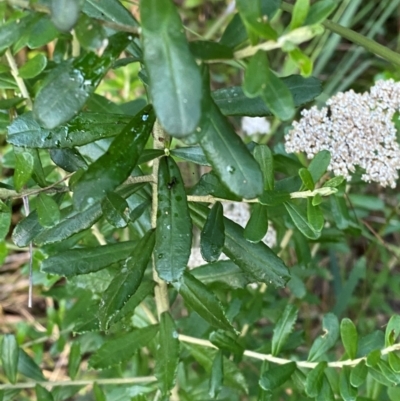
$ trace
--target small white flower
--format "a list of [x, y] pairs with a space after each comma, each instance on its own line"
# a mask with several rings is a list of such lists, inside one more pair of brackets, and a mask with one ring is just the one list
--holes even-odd
[[269, 132], [271, 127], [270, 122], [264, 117], [243, 117], [241, 121], [241, 126], [243, 133], [247, 134], [248, 135], [252, 135], [260, 133], [265, 134]]

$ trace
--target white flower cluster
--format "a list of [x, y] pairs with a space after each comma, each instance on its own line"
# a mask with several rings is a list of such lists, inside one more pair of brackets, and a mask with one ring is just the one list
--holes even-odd
[[359, 95], [352, 90], [336, 95], [329, 99], [327, 106], [319, 110], [314, 106], [309, 110], [303, 110], [301, 121], [293, 123], [293, 129], [287, 134], [285, 147], [288, 153], [295, 152], [305, 152], [308, 158], [313, 158], [320, 150], [328, 150], [331, 154], [331, 162], [329, 168], [336, 176], [341, 175], [350, 180], [356, 165], [366, 170], [362, 177], [365, 182], [377, 182], [384, 186], [395, 187], [400, 167], [400, 147], [396, 140], [396, 130], [393, 120], [393, 116], [396, 111], [400, 111], [400, 82], [396, 82], [391, 79], [386, 81], [380, 80], [369, 91]]
[[[230, 219], [243, 227], [246, 225], [250, 217], [249, 205], [244, 203], [231, 202], [223, 203], [224, 212], [224, 216]], [[201, 255], [200, 248], [198, 247], [192, 247], [191, 253], [188, 265], [191, 268], [202, 265], [206, 264], [208, 262], [205, 262]], [[271, 248], [277, 245], [277, 234], [274, 228], [271, 223], [269, 223], [267, 232], [262, 241]], [[228, 260], [228, 258], [223, 252], [218, 260]]]
[[243, 133], [249, 135], [249, 136], [253, 135], [258, 134], [258, 133], [265, 134], [269, 133], [271, 126], [270, 122], [264, 117], [243, 117], [241, 121], [241, 126]]

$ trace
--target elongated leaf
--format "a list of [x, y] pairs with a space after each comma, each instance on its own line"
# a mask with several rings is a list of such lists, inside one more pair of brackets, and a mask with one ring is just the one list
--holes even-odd
[[357, 388], [353, 387], [350, 382], [350, 378], [351, 370], [349, 367], [344, 366], [341, 371], [340, 376], [340, 383], [339, 381], [340, 394], [344, 401], [356, 401], [357, 399]]
[[3, 370], [6, 376], [10, 382], [14, 384], [17, 378], [18, 365], [19, 353], [19, 347], [16, 340], [15, 336], [12, 334], [6, 334], [3, 338], [1, 349], [1, 358]]
[[22, 188], [28, 181], [31, 177], [34, 170], [34, 158], [29, 152], [17, 150], [15, 147], [15, 170], [13, 178], [14, 178], [14, 185], [17, 191], [20, 191]]
[[267, 56], [265, 52], [259, 49], [256, 54], [252, 56], [247, 66], [245, 73], [243, 85], [243, 92], [247, 97], [252, 98], [259, 96], [262, 92], [266, 84], [267, 77], [266, 76], [266, 70], [268, 67], [268, 63]]
[[0, 201], [1, 210], [0, 211], [0, 241], [4, 240], [6, 237], [9, 231], [11, 223], [11, 209], [7, 207]]
[[10, 21], [0, 26], [0, 52], [2, 52], [12, 45], [13, 43], [17, 41], [20, 35], [21, 28], [23, 28], [24, 27], [19, 24], [15, 22], [17, 21]]
[[325, 362], [320, 362], [317, 366], [308, 373], [305, 386], [305, 390], [306, 394], [310, 397], [316, 397], [322, 389], [323, 381], [325, 376], [324, 373], [327, 363]]
[[95, 401], [107, 401], [106, 397], [101, 387], [95, 382], [93, 385], [93, 394], [95, 398]]
[[95, 354], [92, 355], [89, 360], [89, 366], [95, 369], [104, 369], [119, 364], [128, 360], [136, 353], [136, 351], [147, 345], [155, 336], [159, 329], [159, 325], [151, 325], [120, 336], [114, 339], [106, 341]]
[[326, 375], [326, 373], [323, 377], [322, 381], [322, 385], [321, 389], [316, 398], [316, 401], [335, 401], [336, 399], [329, 381]]
[[102, 296], [102, 300], [99, 311], [100, 326], [102, 330], [106, 330], [110, 321], [115, 314], [119, 312], [129, 299], [136, 291], [139, 287], [143, 278], [144, 273], [149, 262], [153, 251], [155, 240], [155, 234], [153, 230], [149, 230], [138, 243], [126, 261], [123, 269], [113, 279]]
[[309, 170], [305, 169], [306, 168], [301, 168], [299, 171], [299, 175], [303, 183], [303, 184], [307, 190], [314, 190], [315, 186], [313, 179]]
[[132, 221], [130, 222], [135, 222], [150, 206], [151, 205], [151, 201], [150, 200], [146, 200], [140, 204], [132, 210], [129, 216], [129, 219]]
[[191, 146], [193, 147], [188, 147], [178, 148], [171, 150], [171, 154], [185, 160], [193, 162], [197, 164], [208, 166], [210, 166], [209, 162], [207, 160], [201, 147], [199, 146]]
[[24, 247], [28, 245], [40, 232], [44, 231], [44, 228], [39, 224], [38, 216], [36, 210], [31, 212], [28, 216], [19, 222], [15, 228], [12, 235], [12, 239], [15, 244], [20, 247]]
[[158, 179], [158, 205], [156, 234], [155, 257], [155, 265], [159, 277], [168, 282], [178, 281], [186, 267], [190, 254], [192, 239], [192, 225], [188, 209], [183, 181], [178, 167], [174, 160], [170, 157], [160, 159]]
[[236, 355], [243, 355], [244, 349], [236, 340], [234, 335], [230, 332], [221, 330], [218, 330], [211, 333], [209, 337], [210, 342], [211, 342], [215, 345], [222, 350], [230, 353], [234, 353]]
[[35, 392], [37, 400], [44, 401], [54, 401], [54, 398], [51, 392], [50, 392], [45, 388], [38, 384], [36, 384], [35, 388]]
[[179, 347], [178, 333], [172, 318], [168, 312], [161, 313], [160, 322], [160, 333], [159, 337], [160, 343], [159, 347], [157, 351], [155, 374], [158, 380], [158, 386], [163, 396], [168, 396], [175, 383], [175, 379], [179, 360]]
[[[260, 96], [252, 99], [245, 96], [241, 87], [231, 87], [217, 90], [211, 93], [214, 100], [224, 115], [249, 116], [271, 116], [272, 113]], [[293, 97], [294, 104], [295, 108], [311, 101], [322, 92], [321, 81], [314, 77], [305, 78], [299, 75], [293, 75], [282, 78], [282, 80], [290, 91]]]
[[290, 200], [290, 193], [285, 191], [277, 190], [268, 190], [263, 192], [263, 194], [259, 197], [259, 201], [262, 205], [271, 206], [277, 206], [282, 204], [285, 202]]
[[304, 22], [307, 16], [310, 6], [310, 0], [297, 0], [295, 4], [293, 9], [292, 18], [290, 24], [290, 29], [292, 30], [298, 28], [303, 25]]
[[71, 30], [77, 22], [80, 12], [80, 0], [52, 0], [51, 5], [51, 19], [57, 29], [63, 32], [67, 32]]
[[81, 169], [86, 170], [88, 166], [85, 160], [76, 149], [50, 149], [49, 153], [51, 159], [55, 164], [63, 169], [68, 172], [74, 172]]
[[217, 352], [213, 361], [211, 372], [210, 385], [209, 393], [210, 397], [215, 398], [217, 397], [222, 387], [224, 377], [223, 364], [223, 355], [221, 351]]
[[246, 29], [239, 14], [237, 12], [228, 24], [219, 42], [220, 43], [228, 46], [232, 48], [232, 49], [244, 42], [247, 38], [247, 34]]
[[346, 351], [349, 358], [351, 359], [355, 359], [357, 354], [358, 342], [358, 337], [357, 330], [353, 322], [349, 318], [344, 318], [341, 322], [340, 327], [340, 331], [343, 345]]
[[8, 142], [16, 146], [35, 148], [71, 148], [93, 142], [97, 140], [113, 136], [119, 133], [124, 126], [132, 119], [124, 115], [99, 113], [90, 113], [84, 112], [80, 114], [65, 125], [52, 129], [48, 129], [41, 127], [37, 121], [33, 118], [32, 112], [27, 112], [15, 119], [8, 127]]
[[209, 60], [232, 59], [235, 57], [231, 48], [219, 42], [200, 40], [202, 41], [193, 41], [189, 43], [189, 47], [191, 52], [195, 58], [203, 60]]
[[112, 142], [107, 152], [93, 163], [82, 175], [78, 181], [74, 186], [74, 204], [80, 209], [104, 197], [107, 191], [111, 191], [126, 180], [137, 163], [140, 155], [148, 139], [155, 120], [155, 117], [150, 106], [146, 106], [131, 120], [117, 137]]
[[45, 272], [65, 276], [71, 276], [79, 274], [85, 274], [95, 272], [127, 258], [134, 248], [137, 243], [134, 241], [128, 241], [119, 243], [106, 245], [98, 247], [90, 248], [74, 249], [58, 253], [57, 254], [46, 259], [42, 263], [41, 270]]
[[56, 225], [40, 232], [34, 239], [35, 244], [40, 245], [49, 244], [59, 242], [70, 237], [75, 234], [89, 228], [99, 220], [102, 214], [100, 204], [95, 204], [83, 212], [79, 212], [74, 215], [63, 220]]
[[180, 18], [172, 0], [140, 0], [140, 6], [144, 51], [144, 60], [150, 83], [150, 91], [157, 116], [165, 130], [172, 135], [183, 137], [193, 132], [196, 128], [201, 116], [201, 78], [199, 69], [189, 49]]
[[395, 343], [397, 338], [400, 334], [400, 315], [393, 315], [390, 319], [386, 328], [385, 335], [385, 347], [389, 347]]
[[[281, 259], [277, 257], [271, 249], [262, 242], [256, 244], [248, 242], [243, 236], [243, 228], [226, 218], [224, 219], [225, 233], [225, 238], [224, 253], [236, 264], [243, 270], [250, 279], [268, 284], [272, 284], [276, 286], [284, 286], [289, 277], [289, 272]], [[190, 203], [190, 209], [193, 220], [198, 227], [202, 228], [205, 223], [207, 213], [207, 209], [200, 205]]]
[[179, 292], [187, 305], [211, 325], [224, 330], [231, 330], [233, 329], [231, 324], [227, 318], [220, 302], [216, 296], [201, 282], [188, 272], [185, 272], [181, 281], [174, 284], [175, 287]]
[[263, 145], [257, 144], [253, 151], [254, 158], [260, 166], [262, 172], [264, 185], [264, 190], [274, 190], [274, 173], [273, 156], [271, 151], [267, 145]]
[[32, 379], [36, 381], [44, 381], [45, 378], [40, 368], [32, 358], [22, 349], [20, 349], [18, 357], [18, 372], [27, 377]]
[[291, 202], [284, 202], [284, 205], [291, 218], [293, 222], [297, 228], [302, 234], [308, 238], [312, 239], [316, 239], [320, 237], [321, 232], [315, 230], [313, 226], [309, 223], [306, 215], [300, 207]]
[[269, 369], [262, 374], [259, 381], [259, 385], [266, 391], [271, 391], [277, 388], [287, 382], [290, 378], [296, 369], [296, 362], [290, 362], [282, 365], [271, 365]]
[[222, 184], [220, 179], [216, 175], [212, 170], [210, 173], [207, 173], [201, 176], [200, 181], [196, 185], [190, 192], [193, 195], [211, 195], [217, 198], [221, 198], [229, 200], [238, 201], [242, 199], [228, 190], [226, 186]]
[[318, 24], [322, 22], [334, 11], [338, 4], [335, 0], [320, 0], [311, 5], [309, 12], [306, 19], [304, 23], [306, 25], [311, 25]]
[[128, 219], [127, 214], [126, 216], [125, 211], [128, 207], [127, 201], [115, 192], [108, 192], [106, 196], [102, 202], [102, 209], [104, 216], [109, 223], [115, 227], [118, 228], [126, 227]]
[[33, 78], [41, 73], [45, 68], [47, 64], [47, 59], [43, 54], [39, 53], [20, 68], [18, 72], [19, 76], [24, 79], [28, 79]]
[[330, 162], [331, 158], [329, 151], [324, 150], [322, 151], [321, 151], [313, 158], [308, 167], [308, 170], [310, 173], [314, 183], [317, 183], [319, 180], [325, 173]]
[[221, 254], [224, 245], [225, 239], [224, 225], [223, 208], [221, 202], [216, 202], [213, 206], [208, 216], [205, 224], [203, 228], [201, 233], [200, 246], [201, 253], [203, 258], [208, 262], [214, 262], [218, 260]]
[[297, 318], [298, 311], [296, 307], [292, 305], [287, 305], [284, 310], [281, 316], [277, 322], [273, 331], [274, 333], [272, 339], [272, 353], [274, 356], [278, 355], [282, 348], [284, 346], [292, 331]]
[[71, 379], [75, 378], [78, 372], [81, 361], [81, 350], [80, 343], [76, 341], [74, 341], [71, 346], [69, 355], [68, 364], [68, 374]]
[[36, 203], [39, 222], [43, 227], [49, 227], [53, 226], [59, 222], [60, 218], [60, 213], [59, 208], [56, 201], [51, 197], [41, 192], [36, 199]]
[[392, 370], [397, 373], [400, 373], [400, 358], [397, 354], [393, 353], [389, 353], [388, 358], [388, 362]]
[[337, 317], [333, 313], [329, 313], [324, 316], [322, 325], [324, 333], [319, 337], [315, 340], [309, 352], [308, 361], [317, 361], [322, 356], [331, 348], [335, 345], [339, 335], [339, 323]]
[[324, 218], [323, 213], [320, 208], [319, 205], [313, 205], [314, 198], [308, 198], [307, 201], [307, 219], [310, 225], [316, 233], [322, 231], [324, 224]]
[[268, 211], [267, 207], [258, 203], [253, 206], [250, 218], [246, 225], [244, 232], [244, 237], [249, 241], [254, 243], [258, 243], [263, 239], [267, 232], [268, 228]]

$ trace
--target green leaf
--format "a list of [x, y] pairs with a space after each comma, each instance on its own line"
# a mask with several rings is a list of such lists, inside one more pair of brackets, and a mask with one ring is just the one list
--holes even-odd
[[400, 333], [400, 315], [393, 315], [390, 319], [387, 325], [385, 333], [385, 347], [388, 347], [393, 345], [396, 341], [396, 340]]
[[246, 29], [239, 14], [237, 12], [228, 24], [226, 28], [223, 33], [219, 43], [226, 45], [233, 49], [240, 44], [246, 41], [247, 35]]
[[115, 192], [108, 192], [106, 196], [102, 202], [102, 208], [103, 214], [107, 221], [113, 226], [117, 228], [121, 228], [126, 227], [128, 219], [127, 215], [125, 215], [125, 211], [128, 207], [127, 201]]
[[214, 358], [211, 370], [211, 376], [210, 381], [209, 394], [211, 398], [217, 398], [220, 391], [222, 387], [224, 378], [223, 363], [223, 355], [221, 351], [216, 353]]
[[210, 98], [209, 111], [206, 117], [202, 120], [200, 144], [205, 154], [208, 161], [223, 184], [228, 187], [231, 192], [240, 197], [247, 199], [255, 198], [262, 193], [262, 175], [258, 164], [251, 155], [249, 151], [226, 118], [221, 113], [215, 104]]
[[51, 13], [51, 19], [57, 29], [63, 32], [67, 32], [71, 30], [75, 25], [78, 19], [80, 12], [80, 0], [52, 0], [50, 9]]
[[295, 225], [300, 232], [306, 237], [314, 240], [320, 237], [321, 232], [316, 230], [313, 226], [309, 223], [308, 218], [301, 207], [291, 202], [284, 202], [284, 205], [292, 220]]
[[137, 163], [140, 155], [148, 139], [155, 120], [155, 117], [150, 106], [147, 106], [139, 112], [114, 139], [106, 153], [94, 162], [90, 166], [81, 176], [74, 186], [74, 203], [78, 209], [82, 209], [86, 206], [103, 198], [108, 191], [112, 191], [126, 180]]
[[34, 49], [39, 48], [56, 39], [59, 33], [52, 22], [50, 20], [49, 16], [43, 14], [39, 14], [40, 18], [31, 26], [29, 30], [29, 34], [27, 44], [30, 49]]
[[190, 51], [177, 10], [171, 0], [140, 0], [140, 6], [144, 52], [144, 60], [150, 83], [150, 91], [156, 113], [161, 124], [169, 134], [179, 137], [183, 137], [193, 132], [199, 123], [201, 115], [201, 77], [199, 69]]
[[263, 177], [264, 186], [264, 190], [274, 190], [274, 165], [273, 156], [270, 148], [266, 145], [257, 144], [253, 150], [253, 154], [255, 159], [258, 163], [261, 169]]
[[38, 384], [36, 384], [35, 388], [35, 392], [37, 400], [38, 401], [54, 401], [54, 398], [51, 392], [50, 392], [45, 388]]
[[209, 337], [210, 342], [212, 343], [220, 349], [227, 352], [232, 353], [236, 355], [243, 355], [244, 349], [236, 340], [234, 335], [229, 331], [218, 330], [211, 333]]
[[0, 26], [0, 52], [2, 52], [8, 48], [14, 43], [17, 41], [20, 36], [21, 28], [23, 28], [22, 24], [19, 24], [15, 21], [10, 21]]
[[109, 323], [115, 314], [119, 312], [129, 299], [136, 291], [139, 287], [142, 281], [145, 270], [149, 263], [154, 248], [155, 238], [155, 231], [149, 230], [138, 243], [126, 261], [124, 267], [119, 273], [115, 275], [113, 279], [102, 296], [99, 312], [100, 327], [105, 331], [108, 327]]
[[89, 367], [96, 369], [105, 369], [124, 362], [128, 360], [140, 349], [146, 346], [156, 335], [159, 329], [159, 325], [153, 325], [138, 329], [137, 329], [132, 332], [126, 333], [105, 342], [98, 351], [93, 354], [89, 359]]
[[26, 79], [30, 79], [35, 77], [38, 75], [46, 68], [47, 64], [47, 57], [40, 53], [31, 59], [20, 68], [19, 69], [18, 73], [21, 78]]
[[343, 176], [336, 176], [326, 181], [323, 185], [323, 187], [333, 187], [335, 188], [341, 185], [344, 181], [345, 180]]
[[[245, 96], [241, 87], [230, 87], [216, 90], [212, 93], [212, 97], [224, 115], [243, 116], [271, 116], [272, 113], [260, 96], [252, 99]], [[321, 81], [314, 77], [305, 78], [300, 75], [293, 75], [282, 78], [282, 80], [290, 91], [293, 97], [295, 108], [311, 101], [315, 98], [322, 92]]]
[[277, 322], [273, 331], [272, 344], [272, 355], [277, 356], [280, 352], [292, 332], [297, 318], [298, 312], [297, 308], [292, 305], [287, 305], [284, 310], [281, 316]]
[[132, 210], [129, 216], [130, 221], [133, 222], [140, 218], [141, 215], [149, 208], [151, 204], [151, 200], [145, 200]]
[[12, 334], [5, 334], [1, 346], [1, 358], [3, 370], [6, 376], [11, 383], [14, 384], [16, 383], [18, 367], [19, 351], [19, 347], [16, 340], [15, 336]]
[[186, 199], [186, 194], [183, 181], [178, 167], [172, 157], [165, 157], [160, 160], [158, 176], [158, 202], [156, 236], [156, 243], [154, 252], [155, 258], [155, 267], [160, 278], [168, 282], [178, 281], [186, 267], [190, 255], [192, 240], [192, 225]]
[[130, 12], [122, 5], [120, 1], [116, 0], [85, 0], [82, 7], [82, 11], [90, 17], [96, 19], [104, 21], [111, 22], [121, 25], [125, 25], [131, 27], [139, 26], [137, 22]]
[[358, 335], [356, 327], [352, 321], [348, 318], [344, 318], [341, 322], [340, 327], [340, 331], [343, 345], [349, 359], [355, 359], [357, 354], [358, 342]]
[[289, 56], [291, 60], [295, 63], [300, 70], [301, 74], [305, 77], [309, 77], [312, 74], [313, 70], [313, 62], [310, 57], [309, 57], [305, 54], [298, 48], [294, 48], [294, 49], [288, 52]]
[[290, 29], [293, 30], [302, 26], [307, 16], [310, 6], [310, 0], [296, 0], [296, 2], [293, 9], [292, 16], [290, 24]]
[[393, 371], [387, 361], [381, 359], [378, 363], [378, 366], [383, 375], [391, 382], [395, 385], [396, 385], [400, 384], [400, 375]]
[[68, 238], [77, 233], [89, 228], [99, 220], [102, 214], [100, 204], [95, 204], [83, 212], [79, 212], [61, 221], [56, 225], [40, 232], [34, 239], [35, 245], [42, 245], [56, 243]]
[[191, 195], [211, 195], [217, 198], [221, 198], [229, 200], [238, 201], [242, 199], [228, 190], [226, 186], [222, 184], [220, 179], [216, 175], [212, 170], [211, 172], [202, 175], [199, 181], [196, 185], [190, 192]]
[[172, 283], [184, 299], [186, 305], [192, 309], [211, 325], [224, 330], [233, 330], [232, 326], [226, 316], [222, 306], [218, 299], [203, 283], [196, 279], [193, 275], [186, 271], [183, 275], [180, 282]]
[[311, 5], [309, 12], [305, 21], [303, 25], [313, 25], [318, 24], [324, 21], [335, 9], [338, 5], [337, 1], [333, 0], [320, 0]]
[[329, 313], [324, 316], [322, 324], [323, 328], [323, 334], [315, 340], [309, 352], [307, 361], [316, 361], [326, 354], [327, 351], [334, 346], [339, 336], [339, 323], [337, 317], [333, 313]]
[[[256, 244], [248, 242], [243, 236], [243, 228], [228, 219], [224, 218], [225, 234], [225, 243], [223, 251], [229, 258], [243, 270], [250, 279], [268, 284], [272, 284], [276, 286], [284, 286], [289, 277], [289, 272], [281, 259], [277, 257], [273, 251], [266, 245], [262, 241]], [[205, 223], [208, 209], [198, 204], [191, 204], [190, 207], [193, 220], [198, 227], [202, 228]]]
[[24, 99], [19, 97], [10, 97], [12, 98], [5, 99], [1, 99], [0, 102], [0, 110], [9, 110], [9, 109], [14, 107], [17, 106], [24, 101]]
[[372, 351], [367, 355], [366, 364], [369, 367], [376, 367], [381, 359], [381, 351], [378, 349], [376, 349]]
[[399, 373], [400, 373], [400, 357], [396, 354], [392, 352], [388, 354], [388, 361], [391, 368], [394, 372]]
[[305, 390], [306, 394], [310, 397], [316, 397], [320, 392], [322, 388], [323, 382], [325, 377], [324, 372], [327, 366], [327, 362], [319, 362], [317, 366], [308, 373], [306, 380], [305, 386]]
[[0, 202], [0, 241], [3, 241], [6, 237], [7, 236], [10, 229], [11, 221], [11, 215], [12, 213], [10, 208], [5, 205], [1, 200]]
[[310, 173], [314, 183], [317, 183], [322, 177], [325, 173], [330, 162], [331, 158], [329, 151], [323, 150], [322, 150], [313, 158], [308, 167], [308, 170]]
[[267, 80], [266, 71], [269, 67], [267, 57], [265, 51], [260, 50], [251, 57], [246, 69], [244, 77], [243, 88], [243, 92], [247, 97], [252, 98], [259, 96], [263, 92], [263, 88], [265, 88]]
[[36, 363], [23, 349], [19, 349], [18, 364], [18, 372], [25, 376], [32, 379], [36, 381], [45, 381], [45, 378], [40, 368]]
[[321, 390], [318, 394], [316, 398], [316, 401], [335, 401], [336, 399], [329, 381], [328, 380], [326, 376], [327, 375], [324, 375], [322, 381], [322, 385]]
[[324, 218], [323, 213], [318, 205], [313, 205], [313, 202], [314, 198], [307, 198], [307, 219], [310, 225], [316, 233], [317, 232], [321, 232], [323, 228], [324, 224]]
[[191, 52], [195, 58], [202, 60], [211, 60], [232, 59], [235, 57], [231, 48], [219, 42], [210, 41], [202, 40], [197, 41], [193, 41], [189, 43], [189, 47]]
[[60, 219], [60, 211], [57, 202], [50, 196], [42, 192], [36, 199], [36, 208], [38, 216], [39, 223], [44, 227], [51, 227], [58, 223]]
[[260, 204], [268, 206], [278, 206], [290, 200], [290, 193], [285, 191], [269, 190], [268, 190], [263, 192], [263, 193], [259, 198], [259, 200]]
[[127, 259], [137, 242], [133, 241], [128, 241], [119, 243], [111, 244], [98, 247], [75, 249], [60, 252], [55, 255], [51, 256], [43, 261], [41, 267], [42, 271], [63, 276], [71, 276], [79, 274], [85, 274], [95, 272], [120, 261]]
[[79, 370], [80, 365], [81, 361], [81, 347], [79, 342], [75, 341], [74, 341], [71, 346], [69, 355], [68, 364], [68, 376], [73, 380], [74, 380]]
[[350, 378], [350, 382], [352, 386], [357, 388], [361, 386], [365, 381], [368, 373], [368, 368], [367, 368], [365, 360], [361, 360], [356, 366], [351, 369]]
[[89, 113], [85, 112], [81, 113], [65, 125], [52, 129], [47, 129], [42, 127], [34, 120], [31, 112], [27, 112], [15, 119], [8, 127], [8, 142], [16, 146], [35, 148], [72, 148], [76, 146], [81, 146], [98, 140], [116, 135], [127, 125], [131, 118], [124, 115], [99, 113]]
[[98, 382], [94, 382], [93, 387], [93, 396], [94, 394], [95, 401], [107, 401], [106, 397], [102, 389], [97, 383]]
[[340, 374], [340, 380], [339, 384], [340, 388], [340, 394], [344, 401], [356, 401], [357, 399], [357, 388], [356, 388], [351, 385], [350, 378], [351, 370], [348, 366], [343, 366], [341, 371]]
[[305, 168], [301, 168], [299, 171], [299, 175], [303, 183], [303, 184], [307, 190], [314, 190], [315, 186], [313, 179], [310, 172], [306, 169]]
[[88, 166], [85, 160], [76, 149], [50, 149], [49, 154], [51, 159], [55, 164], [63, 169], [68, 172], [74, 172], [81, 169], [86, 170]]
[[296, 369], [296, 362], [290, 362], [280, 365], [271, 365], [267, 371], [263, 372], [260, 378], [259, 383], [261, 388], [267, 391], [272, 391], [274, 390], [288, 381]]
[[24, 185], [28, 182], [32, 175], [34, 168], [34, 159], [32, 155], [28, 152], [16, 150], [14, 147], [15, 159], [15, 170], [13, 178], [14, 178], [14, 184], [17, 191], [20, 191]]
[[199, 146], [193, 146], [191, 147], [187, 147], [177, 148], [170, 151], [172, 155], [191, 162], [202, 165], [206, 166], [210, 166], [209, 162], [207, 160], [201, 147]]
[[201, 232], [200, 245], [201, 254], [204, 259], [208, 262], [214, 262], [218, 260], [221, 254], [224, 245], [225, 239], [224, 225], [223, 208], [221, 202], [216, 202], [213, 206], [208, 215], [207, 219]]
[[266, 234], [268, 229], [268, 208], [264, 205], [258, 203], [253, 206], [250, 218], [247, 223], [243, 234], [246, 239], [251, 242], [256, 243], [260, 242]]
[[[36, 210], [31, 212], [28, 216], [19, 222], [15, 228], [12, 234], [12, 239], [15, 244], [20, 247], [24, 247], [28, 245], [40, 232], [44, 231], [44, 229], [40, 224], [38, 220], [38, 216]], [[0, 214], [0, 218], [3, 216]], [[11, 215], [10, 220], [11, 222]]]
[[174, 385], [179, 361], [179, 355], [180, 347], [178, 337], [178, 333], [175, 326], [174, 321], [168, 312], [163, 312], [160, 317], [160, 323], [159, 346], [157, 350], [155, 371], [155, 375], [158, 380], [158, 386], [163, 396], [168, 397]]

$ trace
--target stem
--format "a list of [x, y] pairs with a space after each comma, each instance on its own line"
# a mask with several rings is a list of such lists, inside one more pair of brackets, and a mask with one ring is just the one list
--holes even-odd
[[[169, 303], [167, 283], [159, 278], [155, 266], [155, 256], [153, 251], [152, 259], [153, 265], [153, 278], [156, 284], [154, 291], [155, 293], [155, 300], [158, 317], [164, 312], [169, 311]], [[158, 181], [159, 159], [158, 157], [153, 161], [152, 188], [152, 200], [151, 223], [152, 228], [155, 229], [157, 225], [158, 194]], [[154, 149], [164, 149], [164, 143], [167, 138], [157, 119], [153, 127]]]

